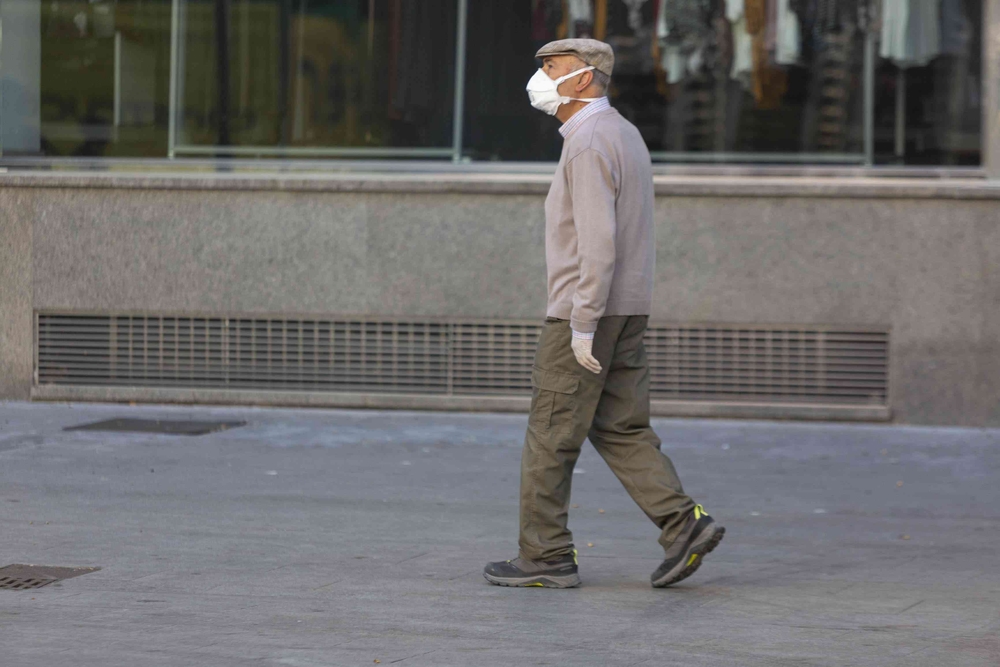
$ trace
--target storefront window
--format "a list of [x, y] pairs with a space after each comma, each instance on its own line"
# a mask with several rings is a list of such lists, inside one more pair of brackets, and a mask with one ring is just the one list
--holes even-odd
[[981, 34], [983, 4], [978, 0], [883, 0], [878, 72], [876, 82], [876, 157], [881, 163], [923, 165], [978, 165], [981, 160]]
[[[36, 145], [4, 145], [5, 153], [38, 153], [48, 156], [77, 156], [138, 157], [162, 155], [166, 152], [168, 111], [170, 4], [164, 1], [114, 2], [107, 0], [12, 0], [28, 13], [32, 11], [39, 18], [37, 60], [33, 68], [38, 74], [38, 116], [40, 132]], [[8, 26], [3, 25], [5, 37], [10, 33]]]
[[[530, 54], [547, 41], [569, 37], [593, 37], [609, 42], [615, 50], [616, 62], [610, 95], [613, 105], [640, 129], [655, 159], [671, 161], [768, 161], [861, 163], [865, 160], [863, 140], [863, 80], [866, 34], [872, 22], [867, 4], [856, 2], [824, 2], [821, 9], [818, 0], [524, 0], [499, 13], [486, 2], [472, 11], [472, 24], [498, 24], [509, 34], [469, 54], [469, 70], [525, 78], [531, 73]], [[545, 123], [518, 96], [503, 106], [519, 106], [486, 124], [503, 123], [505, 132], [477, 132], [477, 122], [485, 114], [476, 107], [491, 92], [469, 101], [469, 146], [479, 159], [543, 159], [558, 155], [557, 139], [536, 124]], [[538, 145], [536, 156], [523, 156], [524, 145]]]
[[177, 154], [334, 156], [338, 155], [451, 156], [455, 67], [456, 5], [455, 0], [182, 0], [180, 24]]
[[975, 165], [981, 163], [982, 4], [976, 0], [330, 0], [4, 0], [0, 5], [0, 155], [4, 157], [251, 157], [433, 159], [480, 162], [545, 162], [559, 159], [558, 122], [530, 107], [523, 87], [538, 65], [532, 55], [544, 42], [567, 37], [594, 37], [612, 43], [617, 57], [610, 95], [613, 105], [640, 129], [656, 162], [881, 165]]

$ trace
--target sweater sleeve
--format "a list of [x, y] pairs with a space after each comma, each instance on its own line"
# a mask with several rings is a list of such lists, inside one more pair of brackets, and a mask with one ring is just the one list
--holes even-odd
[[573, 299], [571, 326], [574, 331], [588, 333], [596, 331], [598, 322], [605, 311], [615, 266], [616, 212], [617, 182], [611, 161], [602, 153], [593, 149], [587, 149], [568, 162], [567, 173], [578, 244], [577, 252], [580, 277]]

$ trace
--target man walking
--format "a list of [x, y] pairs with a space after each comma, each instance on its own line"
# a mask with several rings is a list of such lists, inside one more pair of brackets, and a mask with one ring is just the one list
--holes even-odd
[[575, 548], [567, 524], [573, 470], [584, 440], [588, 438], [639, 506], [660, 529], [666, 559], [650, 578], [654, 587], [668, 586], [690, 576], [721, 540], [725, 531], [685, 494], [670, 459], [659, 451], [661, 442], [649, 425], [649, 371], [643, 340], [651, 307], [655, 259], [652, 173], [649, 152], [637, 129], [610, 106], [606, 95], [614, 63], [612, 47], [595, 39], [568, 39], [549, 43], [535, 54], [544, 63], [526, 87], [533, 106], [562, 120], [563, 151], [545, 204], [548, 308], [532, 371], [533, 394], [521, 468], [519, 557], [486, 565], [484, 576], [492, 583], [505, 586], [572, 587], [580, 584]]

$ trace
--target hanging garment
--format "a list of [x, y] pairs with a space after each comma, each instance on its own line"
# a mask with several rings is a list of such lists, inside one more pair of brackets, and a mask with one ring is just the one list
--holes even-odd
[[712, 31], [711, 43], [718, 54], [718, 62], [713, 64], [722, 72], [728, 71], [732, 64], [734, 58], [733, 45], [732, 24], [725, 18], [725, 1], [716, 2], [711, 19]]
[[593, 0], [566, 0], [566, 4], [565, 11], [568, 17], [567, 34], [567, 38], [589, 38], [593, 37], [594, 31], [594, 21]]
[[859, 18], [865, 13], [867, 0], [804, 0], [804, 5], [799, 10], [807, 30], [814, 30], [818, 33], [827, 33], [837, 31], [848, 27], [855, 28], [859, 27]]
[[725, 16], [731, 23], [735, 23], [745, 16], [744, 0], [725, 0]]
[[855, 104], [860, 94], [858, 88], [859, 50], [857, 46], [864, 33], [848, 25], [837, 31], [821, 35], [818, 42], [822, 47], [814, 52], [805, 101], [802, 110], [802, 149], [808, 152], [845, 152], [849, 150], [856, 112]]
[[752, 89], [758, 109], [777, 109], [787, 89], [787, 74], [781, 69], [773, 66], [767, 44], [768, 4], [777, 0], [745, 0], [745, 12], [748, 30], [752, 36], [752, 59], [753, 63], [752, 80]]
[[608, 18], [608, 4], [609, 0], [594, 0], [594, 38], [606, 42]]
[[746, 19], [748, 33], [752, 35], [756, 35], [763, 32], [766, 26], [767, 18], [767, 5], [766, 0], [745, 0], [744, 5], [744, 15]]
[[939, 0], [884, 0], [880, 53], [881, 57], [892, 60], [897, 66], [903, 68], [924, 66], [940, 52]]
[[731, 78], [741, 81], [749, 89], [753, 71], [753, 37], [746, 31], [746, 17], [741, 17], [738, 22], [734, 23], [732, 29], [734, 40], [734, 58], [730, 74]]
[[968, 56], [972, 38], [972, 25], [967, 14], [964, 0], [941, 0], [940, 39], [940, 50], [943, 55]]
[[676, 83], [688, 74], [697, 74], [705, 63], [705, 48], [714, 42], [715, 36], [712, 24], [711, 5], [710, 0], [660, 0], [657, 14], [656, 37], [660, 47], [660, 65], [667, 74], [667, 83]]
[[712, 0], [663, 0], [660, 5], [658, 16], [658, 37], [675, 44], [686, 44], [690, 46], [703, 46], [714, 35], [712, 24], [713, 4]]
[[658, 41], [666, 41], [669, 35], [669, 29], [667, 17], [668, 11], [668, 4], [673, 0], [659, 0], [659, 4], [656, 13], [656, 36]]
[[730, 72], [730, 77], [743, 83], [746, 88], [750, 87], [753, 66], [752, 45], [752, 37], [747, 30], [744, 0], [726, 0], [726, 7], [725, 11], [726, 19], [730, 22], [733, 41], [733, 60]]
[[779, 4], [778, 0], [768, 0], [765, 4], [765, 20], [764, 39], [765, 47], [773, 63], [776, 49], [777, 37], [778, 12]]
[[640, 30], [643, 26], [643, 7], [649, 0], [621, 0], [628, 8], [628, 16], [627, 20], [629, 28], [634, 32]]
[[674, 0], [659, 0], [656, 16], [656, 36], [660, 49], [660, 65], [666, 76], [667, 84], [675, 84], [682, 80], [686, 74], [686, 59], [683, 54], [681, 45], [667, 40], [670, 34], [667, 20], [668, 10], [667, 5]]
[[[465, 101], [466, 113], [479, 117], [492, 116], [526, 117], [535, 118], [530, 108], [525, 112], [524, 96], [510, 93], [522, 89], [530, 73], [520, 55], [532, 54], [541, 46], [525, 28], [531, 23], [533, 10], [528, 2], [518, 3], [511, 8], [492, 2], [469, 3], [468, 25], [490, 25], [490, 30], [484, 31], [474, 40], [470, 40], [467, 47]], [[411, 0], [399, 0], [405, 4]]]
[[681, 52], [680, 47], [668, 45], [662, 48], [661, 52], [660, 61], [661, 66], [666, 74], [667, 83], [674, 84], [682, 80], [687, 75], [687, 60]]
[[396, 61], [394, 65], [396, 82], [389, 110], [390, 118], [399, 122], [393, 131], [400, 133], [395, 140], [408, 143], [395, 145], [441, 145], [442, 138], [451, 136], [452, 117], [451, 112], [454, 81], [454, 48], [449, 42], [435, 36], [454, 34], [457, 17], [449, 10], [453, 5], [452, 0], [424, 0], [418, 3], [400, 2], [399, 41], [395, 51]]
[[613, 47], [615, 54], [615, 71], [626, 75], [643, 74], [651, 74], [654, 68], [653, 53], [653, 43], [655, 39], [655, 23], [654, 12], [657, 0], [609, 0], [607, 20], [607, 34], [605, 41]]
[[792, 65], [799, 63], [801, 44], [800, 26], [798, 16], [790, 9], [790, 0], [776, 0], [775, 4], [777, 9], [776, 15], [774, 60], [777, 65]]
[[543, 44], [556, 39], [559, 26], [563, 22], [562, 0], [532, 0], [532, 37], [535, 42]]
[[782, 99], [787, 91], [787, 75], [785, 71], [771, 65], [770, 58], [763, 33], [753, 36], [752, 50], [754, 67], [753, 65], [752, 90], [759, 110], [773, 110], [780, 107]]

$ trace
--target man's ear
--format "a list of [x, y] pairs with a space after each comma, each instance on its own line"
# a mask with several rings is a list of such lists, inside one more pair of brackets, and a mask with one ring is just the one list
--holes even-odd
[[581, 92], [586, 89], [590, 86], [593, 80], [593, 70], [587, 70], [582, 75], [579, 82], [576, 87], [577, 92]]

